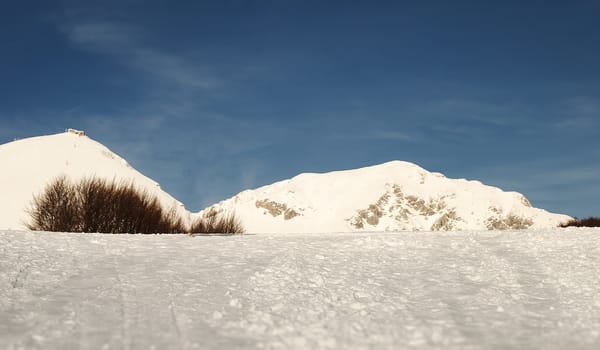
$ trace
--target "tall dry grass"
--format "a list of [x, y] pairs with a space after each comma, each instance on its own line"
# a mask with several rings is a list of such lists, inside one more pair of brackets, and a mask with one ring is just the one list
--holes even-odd
[[29, 211], [31, 220], [27, 225], [29, 229], [34, 230], [60, 232], [91, 232], [114, 233], [181, 233], [186, 232], [183, 222], [173, 211], [165, 210], [156, 196], [137, 188], [132, 182], [123, 182], [109, 181], [97, 178], [86, 178], [74, 184], [65, 177], [59, 177], [50, 183], [40, 195], [34, 197]]
[[190, 227], [189, 232], [193, 234], [221, 233], [232, 234], [241, 234], [245, 231], [239, 218], [234, 214], [220, 214], [215, 211], [211, 211], [194, 221]]
[[571, 220], [566, 223], [561, 224], [560, 227], [600, 227], [600, 217], [590, 217], [583, 219], [579, 219], [575, 218]]

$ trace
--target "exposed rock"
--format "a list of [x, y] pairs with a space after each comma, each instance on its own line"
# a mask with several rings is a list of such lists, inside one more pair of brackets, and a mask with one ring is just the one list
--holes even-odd
[[490, 230], [498, 230], [521, 229], [526, 229], [533, 225], [532, 219], [520, 217], [515, 215], [510, 214], [505, 217], [491, 217], [486, 220], [486, 227]]
[[392, 185], [388, 185], [388, 189], [375, 203], [371, 204], [365, 209], [359, 210], [356, 215], [348, 220], [352, 226], [358, 229], [363, 229], [367, 225], [375, 226], [379, 224], [382, 217], [388, 217], [399, 223], [404, 224], [408, 221], [411, 216], [419, 215], [428, 217], [441, 214], [440, 218], [433, 224], [432, 230], [446, 230], [453, 229], [456, 221], [461, 220], [456, 214], [453, 209], [448, 209], [444, 197], [424, 199], [411, 195], [405, 196], [400, 186], [396, 184]]
[[293, 209], [288, 207], [286, 204], [280, 203], [266, 199], [261, 200], [257, 200], [254, 205], [258, 208], [262, 208], [267, 210], [274, 218], [283, 214], [284, 216], [284, 220], [289, 220], [297, 216], [302, 215]]
[[531, 203], [529, 201], [525, 196], [521, 196], [521, 203], [527, 207], [532, 207]]
[[513, 214], [504, 215], [502, 209], [494, 207], [490, 207], [489, 210], [498, 214], [497, 216], [492, 216], [486, 219], [485, 223], [488, 230], [499, 230], [522, 229], [526, 229], [533, 225], [533, 221], [531, 219], [522, 217], [517, 215]]
[[354, 226], [358, 228], [364, 228], [364, 220], [368, 224], [374, 226], [378, 224], [380, 219], [384, 214], [384, 206], [388, 203], [390, 198], [390, 194], [386, 193], [381, 196], [375, 204], [371, 204], [367, 209], [359, 210], [358, 213], [358, 217], [354, 219], [355, 224]]
[[284, 220], [289, 220], [297, 216], [301, 215], [301, 214], [290, 208], [287, 208], [284, 213]]
[[454, 210], [450, 210], [449, 212], [445, 213], [432, 225], [431, 230], [434, 231], [447, 231], [455, 229], [454, 223], [462, 219], [458, 216]]

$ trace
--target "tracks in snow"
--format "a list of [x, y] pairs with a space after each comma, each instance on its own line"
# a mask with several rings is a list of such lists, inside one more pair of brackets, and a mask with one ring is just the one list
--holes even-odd
[[[533, 232], [350, 234], [330, 235], [207, 237], [167, 236], [127, 236], [15, 233], [0, 233], [0, 348], [57, 349], [94, 348], [127, 349], [154, 348], [169, 349], [224, 348], [382, 348], [403, 347], [463, 349], [480, 347], [511, 348], [543, 347], [549, 349], [572, 347], [594, 349], [600, 340], [600, 244], [595, 233], [571, 235]], [[10, 286], [15, 276], [19, 276], [16, 287]]]

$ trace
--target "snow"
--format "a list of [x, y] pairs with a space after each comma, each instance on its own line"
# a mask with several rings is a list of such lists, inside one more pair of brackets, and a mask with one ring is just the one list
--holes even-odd
[[452, 349], [496, 348], [509, 349], [598, 349], [600, 342], [600, 229], [441, 232], [288, 234], [266, 234], [231, 236], [145, 235], [115, 235], [0, 231], [0, 349], [192, 349], [241, 348], [294, 349], [389, 348]]
[[[439, 173], [432, 173], [410, 162], [393, 161], [369, 167], [321, 174], [308, 173], [253, 190], [247, 190], [229, 199], [213, 205], [196, 215], [211, 211], [235, 212], [240, 218], [248, 232], [294, 233], [299, 232], [309, 233], [328, 232], [375, 231], [477, 230], [489, 228], [490, 220], [505, 221], [512, 216], [531, 220], [529, 228], [552, 228], [570, 220], [569, 216], [550, 213], [542, 209], [532, 208], [527, 199], [520, 193], [503, 191], [498, 188], [463, 179], [450, 179]], [[355, 224], [362, 210], [365, 215], [360, 228]], [[447, 227], [436, 228], [436, 223], [444, 222], [445, 214]], [[367, 222], [367, 216], [374, 220]], [[287, 213], [295, 214], [287, 217]]]
[[86, 136], [71, 132], [57, 134], [24, 139], [0, 145], [0, 162], [6, 170], [0, 172], [0, 229], [25, 229], [24, 223], [30, 218], [26, 212], [34, 195], [40, 193], [47, 184], [58, 176], [65, 175], [74, 180], [80, 179], [84, 177], [95, 176], [110, 180], [125, 181], [131, 181], [137, 186], [158, 196], [165, 208], [175, 208], [186, 221], [190, 214], [180, 202], [162, 190], [157, 182], [145, 176], [130, 166], [127, 161], [99, 143]]
[[246, 190], [233, 197], [194, 214], [186, 210], [183, 204], [161, 189], [158, 183], [132, 168], [127, 161], [82, 132], [74, 130], [59, 134], [29, 138], [0, 145], [0, 164], [7, 164], [8, 171], [0, 172], [0, 229], [24, 229], [29, 216], [27, 210], [34, 195], [39, 194], [50, 181], [61, 175], [76, 180], [91, 176], [120, 181], [131, 181], [141, 188], [157, 195], [166, 209], [175, 208], [186, 223], [213, 210], [227, 214], [236, 213], [247, 232], [292, 233], [300, 232], [309, 233], [328, 232], [462, 230], [521, 228], [550, 228], [572, 219], [565, 215], [555, 214], [533, 207], [521, 193], [503, 191], [498, 188], [484, 185], [480, 182], [446, 178], [442, 173], [432, 173], [412, 163], [395, 161], [365, 168], [319, 174], [301, 174], [295, 177], [253, 190]]

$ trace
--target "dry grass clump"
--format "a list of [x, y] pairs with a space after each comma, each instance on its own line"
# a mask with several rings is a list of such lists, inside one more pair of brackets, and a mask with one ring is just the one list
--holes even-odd
[[562, 228], [569, 227], [600, 227], [600, 217], [590, 217], [583, 219], [579, 219], [575, 218], [571, 220], [566, 223], [561, 224], [560, 227], [564, 227]]
[[194, 222], [193, 222], [189, 230], [189, 234], [227, 233], [225, 234], [241, 234], [245, 231], [239, 218], [234, 214], [221, 215], [215, 211], [210, 211]]
[[62, 176], [49, 183], [41, 194], [33, 198], [29, 212], [31, 221], [25, 224], [29, 230], [59, 232], [139, 233], [145, 234], [160, 233], [217, 233], [236, 234], [245, 232], [241, 223], [236, 215], [220, 215], [213, 210], [197, 220], [188, 228], [174, 209], [165, 210], [156, 196], [138, 188], [132, 182], [119, 182], [96, 178], [87, 178], [75, 183]]
[[26, 226], [32, 230], [62, 232], [140, 233], [181, 233], [186, 232], [183, 222], [176, 214], [174, 210], [168, 211], [163, 208], [156, 196], [137, 188], [130, 182], [118, 182], [95, 178], [86, 178], [76, 183], [71, 182], [64, 176], [56, 179], [50, 183], [40, 195], [34, 197], [29, 212], [32, 220]]

